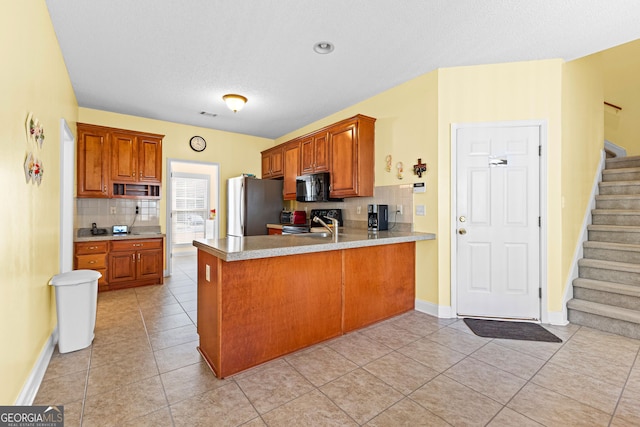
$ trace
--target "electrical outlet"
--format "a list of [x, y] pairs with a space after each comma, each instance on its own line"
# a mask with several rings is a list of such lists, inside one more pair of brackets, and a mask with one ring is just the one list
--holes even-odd
[[403, 215], [403, 206], [402, 204], [398, 204], [397, 207], [396, 211], [398, 215]]
[[359, 216], [361, 213], [361, 206], [357, 206], [356, 208], [356, 212]]
[[135, 214], [138, 215], [139, 213], [139, 206], [136, 205], [135, 210]]
[[425, 205], [416, 205], [416, 215], [419, 216], [425, 216]]
[[117, 208], [115, 206], [111, 206], [110, 209], [110, 214], [117, 214]]

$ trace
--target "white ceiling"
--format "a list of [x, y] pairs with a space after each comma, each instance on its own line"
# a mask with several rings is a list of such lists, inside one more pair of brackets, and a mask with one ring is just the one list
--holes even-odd
[[[270, 138], [278, 137], [437, 68], [552, 58], [574, 59], [640, 38], [640, 2], [636, 0], [264, 0], [260, 1], [201, 0], [46, 0], [79, 106]], [[225, 93], [239, 93], [250, 99], [243, 111], [233, 114], [220, 99]], [[328, 40], [336, 46], [334, 52], [325, 56], [314, 53], [313, 44]], [[201, 111], [215, 113], [216, 117], [202, 116]]]

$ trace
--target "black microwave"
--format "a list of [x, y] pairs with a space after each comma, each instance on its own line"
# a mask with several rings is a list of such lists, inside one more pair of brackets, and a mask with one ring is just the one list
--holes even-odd
[[336, 199], [330, 198], [330, 173], [315, 173], [296, 177], [296, 200], [299, 202], [314, 202], [337, 201], [343, 199]]

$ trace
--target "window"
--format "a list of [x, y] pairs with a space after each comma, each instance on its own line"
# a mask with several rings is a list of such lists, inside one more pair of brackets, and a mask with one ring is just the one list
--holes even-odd
[[183, 173], [172, 173], [172, 203], [171, 220], [173, 243], [177, 245], [186, 244], [191, 245], [194, 238], [205, 238], [205, 221], [208, 217], [209, 211], [209, 176]]

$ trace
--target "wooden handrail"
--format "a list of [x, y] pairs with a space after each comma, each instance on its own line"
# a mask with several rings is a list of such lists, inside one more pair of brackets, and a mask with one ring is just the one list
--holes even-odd
[[619, 111], [623, 110], [622, 109], [622, 108], [618, 106], [605, 101], [604, 104], [613, 108]]

